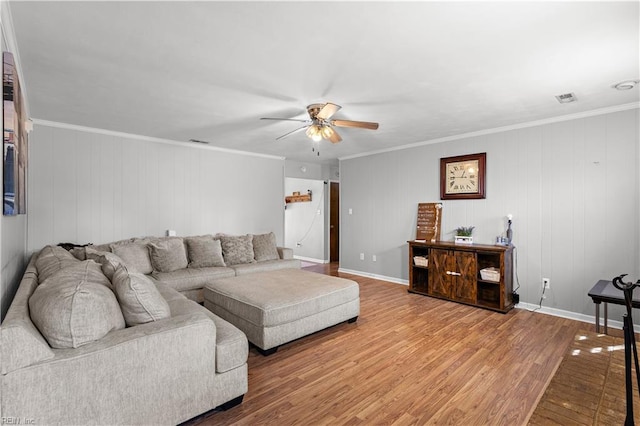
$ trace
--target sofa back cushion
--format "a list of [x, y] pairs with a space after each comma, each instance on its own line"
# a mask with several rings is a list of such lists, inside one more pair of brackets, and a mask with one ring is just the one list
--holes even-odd
[[118, 256], [113, 253], [106, 251], [100, 251], [96, 250], [91, 247], [86, 247], [85, 251], [85, 255], [88, 260], [92, 260], [100, 264], [103, 274], [111, 281], [113, 280], [113, 276], [116, 268], [120, 265], [125, 263]]
[[153, 270], [161, 272], [171, 272], [179, 269], [183, 269], [187, 268], [188, 263], [186, 250], [184, 240], [181, 238], [173, 238], [160, 239], [154, 242], [147, 244]]
[[36, 288], [29, 300], [30, 315], [32, 320], [52, 348], [76, 348], [102, 338], [111, 331], [124, 328], [125, 324], [123, 316], [115, 296], [110, 287], [111, 283], [102, 272], [100, 265], [91, 260], [81, 262], [77, 261], [75, 265], [65, 267], [49, 277]]
[[254, 252], [254, 259], [259, 262], [261, 261], [276, 260], [280, 258], [278, 253], [275, 234], [271, 232], [267, 234], [253, 235], [252, 243]]
[[76, 257], [64, 248], [57, 246], [45, 246], [40, 252], [36, 260], [36, 268], [38, 272], [38, 278], [40, 283], [41, 283], [60, 270], [68, 266], [76, 264], [80, 262]]
[[138, 240], [119, 243], [110, 244], [111, 252], [118, 256], [124, 263], [129, 271], [145, 274], [150, 274], [153, 270], [147, 246], [149, 240]]
[[130, 272], [123, 265], [119, 265], [116, 269], [113, 276], [113, 283], [118, 300], [127, 326], [133, 326], [163, 319], [171, 316], [169, 306], [152, 281], [144, 275], [139, 273]]
[[250, 263], [255, 262], [252, 242], [253, 236], [249, 234], [242, 236], [234, 236], [222, 235], [220, 238], [224, 260], [227, 266]]
[[211, 236], [200, 236], [198, 237], [190, 237], [186, 239], [187, 250], [189, 261], [188, 267], [191, 268], [218, 267], [222, 267], [226, 266], [223, 257], [221, 243], [219, 239], [215, 239]]

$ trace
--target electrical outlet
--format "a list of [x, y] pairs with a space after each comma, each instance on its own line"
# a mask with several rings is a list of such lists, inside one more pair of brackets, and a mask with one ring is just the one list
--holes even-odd
[[360, 253], [360, 260], [364, 260], [365, 256], [364, 253]]
[[542, 280], [543, 284], [543, 288], [546, 289], [550, 289], [550, 279], [548, 278], [543, 278]]
[[377, 258], [375, 254], [373, 255], [372, 256], [372, 261], [375, 262], [377, 261]]

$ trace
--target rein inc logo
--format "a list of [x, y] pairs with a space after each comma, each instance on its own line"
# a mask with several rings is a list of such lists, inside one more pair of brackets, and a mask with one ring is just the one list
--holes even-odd
[[3, 425], [35, 425], [35, 419], [31, 418], [15, 417], [1, 417], [0, 419], [0, 423]]

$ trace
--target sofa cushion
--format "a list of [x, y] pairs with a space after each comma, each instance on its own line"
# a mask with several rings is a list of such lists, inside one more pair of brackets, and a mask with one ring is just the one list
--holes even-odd
[[195, 312], [200, 312], [204, 313], [214, 322], [216, 329], [216, 372], [222, 373], [241, 366], [247, 362], [248, 352], [248, 343], [245, 334], [240, 330], [228, 322], [214, 314], [202, 306], [193, 301], [184, 298], [180, 299], [172, 299], [169, 303], [171, 310], [172, 317]]
[[211, 236], [202, 236], [200, 237], [191, 237], [186, 239], [189, 262], [188, 267], [190, 268], [213, 267], [217, 266], [222, 267], [226, 266], [223, 257], [221, 243], [219, 239], [215, 239]]
[[55, 348], [76, 348], [102, 338], [111, 331], [124, 328], [125, 324], [123, 316], [115, 296], [109, 287], [109, 281], [102, 272], [99, 264], [89, 260], [65, 267], [48, 278], [38, 286], [29, 300], [31, 319], [51, 346]]
[[85, 247], [85, 255], [88, 260], [92, 260], [100, 264], [102, 271], [107, 278], [111, 281], [113, 280], [113, 276], [116, 269], [119, 265], [123, 265], [125, 263], [118, 256], [110, 252], [104, 251], [98, 251], [90, 247]]
[[274, 260], [264, 261], [246, 264], [241, 264], [232, 266], [237, 276], [243, 275], [289, 268], [300, 269], [301, 265], [300, 260], [296, 259], [280, 259], [278, 260]]
[[186, 268], [188, 264], [187, 256], [184, 242], [182, 238], [168, 238], [149, 243], [148, 246], [149, 254], [153, 268], [153, 270], [163, 272], [171, 272], [177, 270]]
[[144, 240], [141, 240], [132, 242], [130, 241], [119, 243], [110, 244], [111, 251], [119, 257], [121, 258], [129, 271], [145, 274], [152, 273], [153, 269], [149, 255], [149, 251], [147, 248], [148, 241]]
[[113, 276], [113, 283], [118, 300], [127, 326], [133, 326], [159, 320], [170, 317], [170, 310], [168, 304], [157, 289], [155, 285], [149, 278], [142, 274], [128, 271], [123, 265], [119, 265], [116, 269]]
[[210, 282], [215, 279], [235, 276], [234, 269], [227, 267], [206, 267], [204, 268], [187, 268], [171, 272], [165, 272], [153, 271], [151, 275], [156, 280], [164, 283], [181, 292], [196, 289], [202, 289], [206, 283]]
[[40, 284], [48, 278], [63, 268], [76, 264], [80, 262], [76, 257], [64, 248], [57, 246], [45, 246], [40, 252], [36, 260], [36, 266], [38, 273], [38, 277]]
[[254, 253], [254, 259], [259, 262], [263, 261], [276, 260], [280, 258], [277, 248], [275, 234], [271, 232], [267, 234], [253, 235], [252, 242]]
[[224, 235], [220, 236], [221, 245], [225, 262], [227, 266], [254, 262], [254, 256], [252, 240], [254, 238], [249, 234], [242, 236], [230, 236]]

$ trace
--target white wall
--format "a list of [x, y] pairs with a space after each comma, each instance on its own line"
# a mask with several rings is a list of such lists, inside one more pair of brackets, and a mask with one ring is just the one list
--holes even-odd
[[312, 201], [291, 203], [286, 205], [285, 216], [285, 246], [293, 249], [295, 257], [312, 261], [323, 262], [327, 260], [325, 246], [325, 240], [326, 194], [328, 190], [327, 185], [321, 180], [290, 178], [285, 178], [285, 194], [290, 195], [294, 192], [305, 194], [308, 190], [312, 190]]
[[[486, 200], [452, 200], [443, 202], [442, 239], [451, 240], [453, 229], [461, 225], [474, 225], [474, 242], [492, 244], [505, 227], [505, 216], [510, 213], [514, 216], [514, 242], [518, 250], [518, 271], [521, 301], [537, 305], [541, 294], [541, 277], [551, 277], [551, 288], [542, 306], [593, 316], [594, 307], [586, 292], [600, 279], [609, 279], [626, 272], [633, 281], [640, 278], [639, 220], [640, 192], [639, 109], [623, 111], [429, 145], [341, 161], [341, 269], [385, 277], [402, 282], [408, 280], [407, 240], [415, 238], [417, 203], [439, 201], [439, 158], [487, 151]], [[609, 316], [615, 319], [621, 311], [614, 308]], [[359, 253], [365, 253], [365, 261], [359, 260]], [[372, 254], [377, 255], [377, 262], [372, 262]]]
[[176, 230], [179, 236], [222, 232], [230, 234], [260, 233], [273, 231], [280, 245], [284, 237], [283, 202], [284, 159], [238, 154], [188, 144], [162, 143], [132, 136], [75, 128], [64, 128], [37, 122], [31, 137], [31, 154], [29, 174], [30, 207], [28, 249], [33, 252], [48, 244], [63, 242], [88, 243], [102, 243], [135, 236], [161, 236], [169, 229]]
[[[0, 320], [3, 319], [14, 296], [28, 260], [26, 247], [27, 235], [27, 215], [6, 216], [3, 215], [0, 220], [0, 262], [1, 266], [0, 279]], [[2, 51], [8, 51], [14, 54], [14, 59], [21, 76], [19, 56], [15, 47], [15, 38], [9, 9], [6, 2], [1, 2]], [[4, 161], [0, 161], [0, 177], [4, 173], [3, 169]], [[28, 99], [24, 98], [25, 106], [28, 112]], [[29, 213], [29, 206], [27, 202], [27, 214]]]

